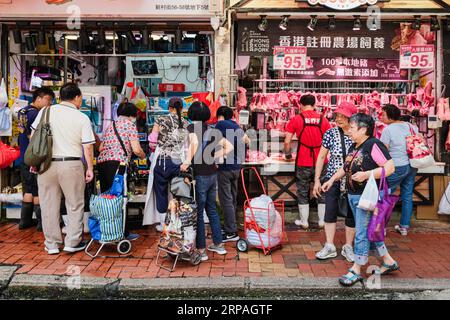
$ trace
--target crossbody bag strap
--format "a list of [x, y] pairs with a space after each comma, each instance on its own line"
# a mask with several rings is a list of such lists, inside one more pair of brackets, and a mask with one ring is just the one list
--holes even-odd
[[114, 131], [118, 140], [119, 140], [119, 142], [124, 152], [126, 157], [128, 158], [128, 153], [125, 146], [123, 141], [120, 136], [116, 127], [116, 123], [117, 122], [113, 121], [113, 125]]
[[346, 147], [344, 133], [342, 129], [340, 128], [338, 128], [340, 135], [342, 149], [343, 155], [343, 161], [345, 165], [345, 160], [347, 155], [346, 152]]

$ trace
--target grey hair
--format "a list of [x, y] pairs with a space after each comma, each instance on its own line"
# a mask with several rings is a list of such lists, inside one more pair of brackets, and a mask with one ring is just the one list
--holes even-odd
[[362, 113], [358, 113], [353, 115], [350, 119], [350, 123], [356, 123], [359, 129], [363, 127], [367, 128], [366, 129], [366, 135], [370, 137], [374, 135], [375, 123], [374, 119], [369, 115]]

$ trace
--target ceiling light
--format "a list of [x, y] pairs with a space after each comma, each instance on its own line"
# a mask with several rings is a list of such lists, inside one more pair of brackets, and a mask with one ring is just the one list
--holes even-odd
[[420, 30], [421, 26], [421, 21], [420, 16], [414, 16], [415, 19], [413, 23], [412, 24], [412, 29], [415, 30]]
[[77, 40], [79, 36], [75, 35], [65, 35], [65, 39], [70, 40]]
[[311, 16], [311, 19], [307, 27], [310, 31], [314, 31], [317, 25], [318, 21], [317, 16]]
[[283, 16], [283, 17], [279, 25], [279, 28], [284, 31], [287, 30], [288, 24], [289, 16]]
[[353, 31], [360, 31], [361, 29], [361, 19], [358, 17], [356, 17], [356, 19], [354, 21]]
[[379, 28], [377, 22], [376, 18], [375, 20], [374, 18], [371, 24], [370, 23], [369, 30], [372, 31], [377, 31]]
[[436, 16], [432, 16], [434, 17], [431, 17], [431, 21], [430, 23], [431, 27], [430, 28], [431, 31], [437, 31], [441, 29], [440, 27], [440, 23]]
[[268, 23], [267, 16], [264, 15], [259, 17], [261, 17], [260, 23], [258, 24], [258, 28], [261, 32], [265, 32], [266, 31], [268, 27]]
[[331, 30], [335, 30], [336, 28], [336, 20], [334, 16], [330, 16], [329, 18], [329, 22], [328, 29]]

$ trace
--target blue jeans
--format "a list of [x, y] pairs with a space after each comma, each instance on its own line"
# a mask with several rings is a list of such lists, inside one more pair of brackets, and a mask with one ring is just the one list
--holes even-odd
[[413, 211], [413, 194], [415, 179], [417, 172], [417, 168], [412, 168], [409, 164], [404, 166], [399, 166], [395, 168], [395, 172], [391, 176], [387, 177], [388, 184], [391, 193], [395, 192], [400, 185], [402, 207], [402, 211], [401, 215], [400, 226], [404, 228], [409, 228], [412, 215]]
[[197, 231], [196, 244], [198, 249], [202, 249], [206, 248], [206, 244], [205, 225], [203, 215], [205, 209], [208, 217], [212, 232], [213, 241], [215, 245], [221, 244], [223, 239], [222, 236], [220, 220], [216, 206], [217, 184], [217, 173], [209, 176], [196, 176], [196, 198], [198, 210], [197, 219]]
[[368, 227], [371, 217], [371, 213], [365, 210], [360, 209], [357, 206], [362, 195], [356, 195], [348, 194], [349, 204], [354, 215], [356, 227], [355, 228], [355, 240], [354, 249], [355, 259], [355, 263], [361, 266], [366, 265], [368, 261], [369, 251], [371, 248], [376, 249], [380, 257], [385, 256], [388, 252], [384, 242], [377, 242], [373, 243], [369, 241], [368, 236]]
[[160, 157], [156, 160], [157, 162], [154, 169], [154, 179], [153, 186], [155, 193], [156, 199], [156, 203], [158, 212], [162, 214], [167, 212], [168, 207], [168, 187], [171, 180], [175, 177], [179, 175], [180, 171], [180, 167], [181, 161], [177, 160], [172, 161], [172, 159]]

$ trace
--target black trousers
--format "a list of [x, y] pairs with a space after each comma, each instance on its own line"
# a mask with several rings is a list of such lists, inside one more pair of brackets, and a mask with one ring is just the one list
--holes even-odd
[[114, 179], [114, 177], [121, 162], [117, 161], [105, 161], [107, 162], [99, 163], [98, 165], [98, 169], [100, 184], [101, 193], [108, 191], [111, 187], [113, 183]]

